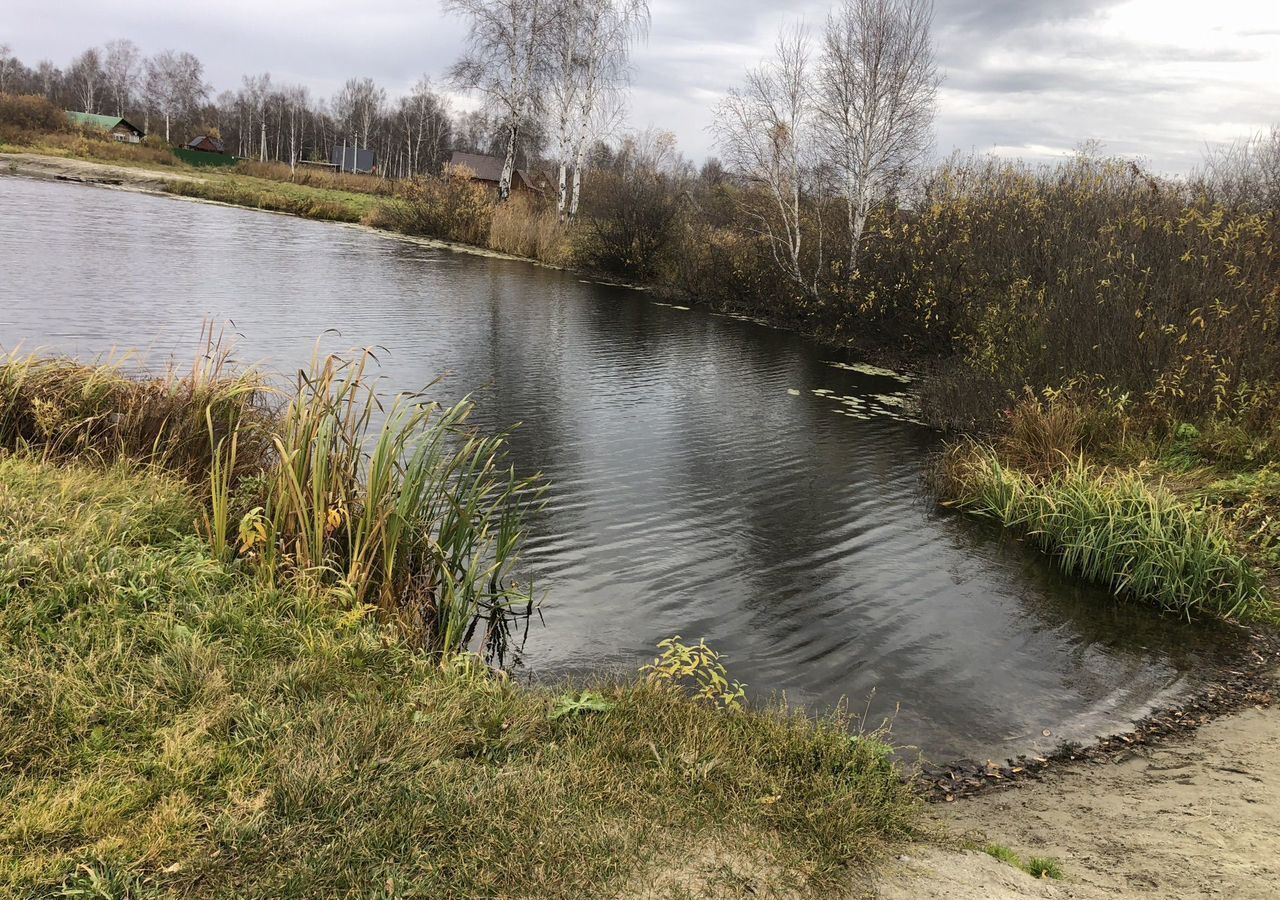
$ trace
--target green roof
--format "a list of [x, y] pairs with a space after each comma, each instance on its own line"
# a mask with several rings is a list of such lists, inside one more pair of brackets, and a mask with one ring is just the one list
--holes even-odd
[[117, 116], [110, 116], [70, 111], [67, 111], [67, 115], [72, 124], [76, 126], [98, 128], [106, 131], [110, 131], [122, 124], [142, 135], [142, 129], [138, 128], [124, 118]]

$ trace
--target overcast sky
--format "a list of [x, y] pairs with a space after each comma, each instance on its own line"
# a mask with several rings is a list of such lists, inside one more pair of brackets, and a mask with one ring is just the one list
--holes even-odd
[[[1085, 140], [1099, 140], [1112, 152], [1145, 157], [1161, 171], [1184, 172], [1199, 160], [1206, 142], [1221, 142], [1280, 121], [1280, 0], [938, 0], [935, 30], [939, 61], [945, 76], [938, 118], [937, 151], [978, 150], [1042, 159], [1067, 152]], [[455, 57], [464, 25], [443, 15], [436, 0], [223, 0], [212, 3], [157, 3], [152, 0], [47, 0], [38, 4], [0, 0], [0, 36], [28, 65], [46, 57], [63, 66], [82, 48], [118, 37], [133, 38], [147, 53], [167, 48], [198, 54], [216, 91], [236, 87], [243, 73], [270, 71], [276, 80], [304, 82], [318, 95], [330, 96], [349, 75], [370, 75], [395, 95], [424, 73], [438, 79]], [[820, 24], [829, 2], [758, 0], [652, 0], [653, 27], [647, 43], [635, 51], [630, 126], [670, 128], [687, 154], [699, 160], [712, 150], [707, 128], [716, 100], [769, 51], [780, 26], [791, 20]]]

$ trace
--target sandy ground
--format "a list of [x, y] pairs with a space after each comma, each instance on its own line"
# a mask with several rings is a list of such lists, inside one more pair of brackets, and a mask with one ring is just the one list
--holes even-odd
[[1067, 877], [1060, 882], [1038, 881], [981, 853], [926, 850], [911, 855], [879, 887], [884, 900], [1012, 900], [1018, 898], [1225, 898], [1255, 900], [1280, 898], [1280, 706], [1264, 710], [1253, 708], [1206, 725], [1196, 733], [1159, 747], [1139, 749], [1122, 759], [1092, 763], [996, 793], [933, 808], [931, 816], [954, 834], [1004, 844], [1024, 858], [1042, 856], [1058, 859]]
[[203, 179], [180, 172], [161, 172], [150, 169], [93, 162], [77, 159], [25, 153], [0, 155], [0, 174], [16, 174], [29, 177], [107, 185], [129, 189], [148, 191], [161, 191], [165, 181], [199, 181]]

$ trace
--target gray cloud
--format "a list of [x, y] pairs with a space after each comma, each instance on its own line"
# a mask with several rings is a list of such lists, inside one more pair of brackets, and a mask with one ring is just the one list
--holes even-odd
[[[1244, 22], [1195, 0], [1152, 1], [1153, 26], [1182, 18], [1197, 25], [1171, 35], [1167, 28], [1118, 28], [1110, 18], [1122, 9], [1118, 0], [937, 0], [936, 31], [939, 62], [946, 74], [938, 122], [938, 150], [991, 148], [1037, 156], [1068, 150], [1089, 138], [1102, 139], [1112, 151], [1144, 156], [1164, 170], [1184, 170], [1197, 161], [1205, 142], [1260, 127], [1280, 113], [1280, 3]], [[327, 97], [350, 75], [369, 75], [397, 94], [424, 73], [439, 79], [457, 54], [463, 25], [443, 15], [434, 0], [221, 0], [216, 4], [156, 4], [150, 0], [52, 0], [0, 16], [0, 36], [29, 64], [46, 57], [62, 65], [83, 47], [129, 36], [149, 52], [171, 48], [197, 53], [217, 90], [237, 87], [241, 74], [269, 71], [279, 80], [301, 82]], [[830, 3], [825, 0], [652, 0], [653, 28], [649, 41], [635, 51], [631, 124], [673, 129], [687, 154], [700, 158], [712, 149], [707, 129], [716, 99], [740, 79], [744, 69], [766, 55], [780, 26], [789, 20], [820, 24]]]

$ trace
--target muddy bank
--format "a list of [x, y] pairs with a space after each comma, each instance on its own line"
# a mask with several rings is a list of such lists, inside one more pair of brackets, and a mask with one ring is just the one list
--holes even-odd
[[1220, 717], [1251, 707], [1270, 707], [1280, 693], [1277, 673], [1280, 669], [1280, 633], [1253, 632], [1243, 655], [1220, 668], [1202, 687], [1171, 705], [1156, 710], [1136, 723], [1131, 730], [1103, 738], [1088, 746], [1064, 745], [1046, 756], [1022, 756], [1002, 762], [962, 760], [940, 765], [924, 764], [916, 781], [923, 796], [931, 802], [946, 802], [1011, 787], [1023, 782], [1041, 780], [1056, 769], [1093, 762], [1122, 760], [1140, 748], [1151, 747], [1189, 734]]

